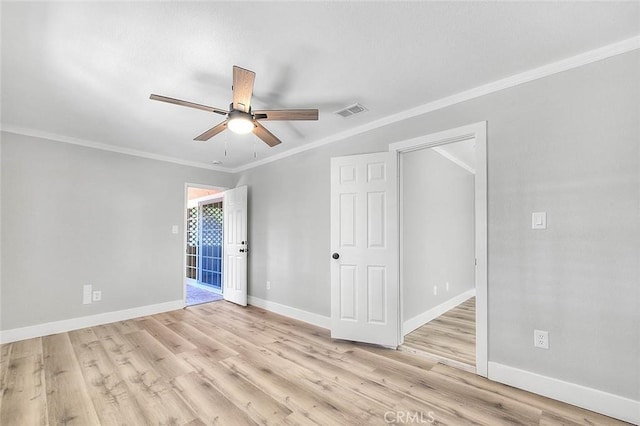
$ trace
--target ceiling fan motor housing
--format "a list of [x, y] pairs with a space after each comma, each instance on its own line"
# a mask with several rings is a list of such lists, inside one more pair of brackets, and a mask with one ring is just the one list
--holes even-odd
[[228, 120], [227, 127], [234, 132], [240, 134], [245, 134], [251, 132], [255, 127], [253, 115], [249, 112], [246, 112], [232, 109], [228, 115]]

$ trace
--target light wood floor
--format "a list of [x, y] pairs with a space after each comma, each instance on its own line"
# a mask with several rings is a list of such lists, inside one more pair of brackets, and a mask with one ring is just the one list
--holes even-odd
[[475, 296], [437, 318], [422, 326], [405, 336], [403, 348], [423, 356], [432, 355], [434, 359], [462, 368], [468, 371], [475, 371]]
[[0, 425], [34, 425], [231, 425], [256, 424], [381, 425], [411, 418], [425, 424], [465, 425], [470, 424], [502, 425], [525, 424], [530, 425], [623, 424], [597, 414], [489, 381], [478, 376], [403, 352], [331, 340], [328, 331], [252, 307], [243, 308], [221, 301], [163, 314], [8, 344], [0, 346]]

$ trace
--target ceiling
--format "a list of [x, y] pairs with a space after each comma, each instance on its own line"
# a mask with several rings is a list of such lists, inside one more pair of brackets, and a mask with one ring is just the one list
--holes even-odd
[[[640, 34], [640, 2], [297, 2], [2, 2], [2, 126], [129, 149], [210, 165], [219, 160], [224, 168], [232, 169], [328, 138], [382, 118], [469, 89]], [[233, 64], [256, 71], [253, 109], [320, 108], [320, 119], [316, 122], [265, 122], [266, 126], [284, 142], [271, 149], [252, 135], [238, 136], [226, 131], [207, 142], [197, 142], [192, 139], [224, 118], [219, 115], [149, 100], [149, 94], [155, 93], [225, 109], [230, 105]], [[357, 101], [369, 111], [346, 119], [333, 113]]]

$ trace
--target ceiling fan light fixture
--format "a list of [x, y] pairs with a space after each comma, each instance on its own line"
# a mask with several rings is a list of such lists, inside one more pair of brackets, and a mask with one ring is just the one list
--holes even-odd
[[153, 94], [149, 95], [151, 100], [159, 101], [203, 110], [226, 116], [225, 120], [215, 125], [193, 139], [197, 141], [207, 141], [218, 134], [228, 129], [237, 134], [247, 134], [253, 132], [257, 138], [266, 143], [270, 148], [282, 143], [279, 139], [265, 128], [259, 121], [318, 120], [319, 113], [318, 109], [294, 109], [272, 110], [261, 110], [253, 113], [251, 107], [251, 100], [255, 77], [255, 72], [233, 65], [233, 83], [232, 88], [233, 98], [228, 111], [221, 109], [169, 97]]
[[246, 134], [252, 132], [255, 126], [253, 122], [253, 119], [250, 114], [239, 111], [233, 111], [229, 113], [229, 120], [227, 126], [231, 131], [237, 134]]

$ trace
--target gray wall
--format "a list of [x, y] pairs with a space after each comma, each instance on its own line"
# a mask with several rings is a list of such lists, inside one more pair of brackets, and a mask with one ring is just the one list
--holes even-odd
[[[639, 400], [640, 318], [640, 104], [640, 52], [635, 51], [399, 122], [241, 173], [233, 180], [250, 186], [249, 232], [251, 248], [249, 293], [259, 297], [326, 316], [330, 311], [329, 255], [329, 159], [334, 156], [387, 150], [389, 143], [480, 121], [488, 120], [489, 360]], [[171, 235], [172, 224], [182, 225], [184, 181], [223, 186], [230, 184], [228, 175], [107, 152], [2, 133], [2, 329], [6, 329], [173, 300], [181, 298], [183, 234]], [[103, 303], [81, 306], [81, 286], [88, 282], [104, 292]], [[533, 349], [533, 328], [549, 330], [551, 350]], [[531, 211], [547, 210], [549, 230], [531, 231]], [[265, 280], [272, 280], [272, 290], [265, 290]]]
[[2, 311], [3, 302], [2, 293], [2, 241], [3, 243], [2, 234], [3, 236], [2, 227], [2, 212], [3, 200], [2, 193], [3, 195], [2, 186], [2, 150], [2, 134], [0, 131], [0, 330], [3, 330]]
[[[419, 116], [247, 171], [237, 180], [251, 187], [250, 235], [252, 243], [249, 294], [326, 316], [330, 314], [329, 249], [329, 157], [387, 150], [389, 143], [484, 120], [488, 121], [489, 360], [639, 400], [640, 332], [640, 229], [639, 146], [640, 52], [634, 51]], [[533, 329], [549, 330], [551, 350], [545, 351], [533, 347]], [[531, 212], [548, 211], [548, 230], [531, 231]], [[266, 279], [272, 279], [273, 290], [265, 290]]]
[[[249, 295], [326, 316], [330, 315], [330, 284], [329, 279], [330, 255], [329, 213], [330, 201], [330, 157], [386, 150], [387, 143], [372, 143], [365, 135], [342, 142], [328, 145], [249, 170], [238, 176], [238, 185], [249, 185], [248, 228], [250, 249], [248, 279]], [[266, 290], [266, 280], [271, 281], [271, 290]]]
[[[184, 184], [188, 182], [231, 187], [232, 178], [229, 174], [184, 166], [2, 132], [1, 184], [2, 204], [2, 286], [1, 327], [5, 330], [48, 322], [166, 302], [182, 299], [183, 274]], [[82, 306], [82, 285], [92, 283], [94, 290], [102, 290], [102, 301]], [[179, 225], [179, 234], [171, 234], [171, 225]]]
[[[475, 196], [474, 175], [431, 149], [423, 149], [402, 154], [403, 228], [403, 320], [406, 321], [435, 307], [475, 287]], [[438, 285], [438, 294], [434, 295], [433, 288]], [[449, 282], [449, 291], [446, 291], [446, 282]]]

